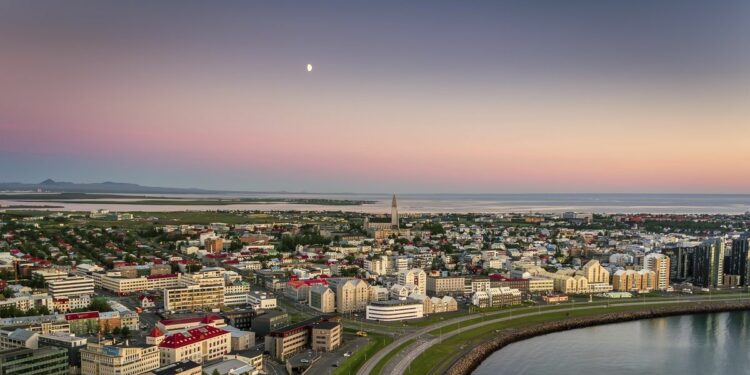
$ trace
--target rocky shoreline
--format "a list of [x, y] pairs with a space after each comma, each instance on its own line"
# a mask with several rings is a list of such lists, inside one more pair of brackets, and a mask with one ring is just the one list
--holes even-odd
[[549, 322], [518, 329], [501, 332], [494, 338], [473, 348], [470, 352], [458, 359], [444, 374], [449, 375], [469, 375], [488, 357], [493, 353], [512, 343], [533, 337], [550, 333], [599, 325], [630, 321], [679, 315], [709, 313], [746, 310], [750, 310], [750, 301], [729, 302], [719, 302], [699, 303], [665, 307], [658, 307], [638, 311], [609, 313], [595, 316], [572, 318], [559, 321]]

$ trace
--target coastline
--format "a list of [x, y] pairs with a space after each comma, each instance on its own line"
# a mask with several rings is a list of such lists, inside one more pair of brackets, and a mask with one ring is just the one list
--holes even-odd
[[544, 323], [509, 331], [502, 331], [494, 338], [478, 345], [471, 349], [468, 353], [457, 360], [445, 371], [445, 375], [470, 375], [486, 359], [492, 354], [510, 344], [546, 334], [594, 326], [646, 319], [658, 318], [672, 316], [750, 310], [750, 301], [725, 301], [719, 302], [699, 303], [687, 306], [656, 307], [651, 309], [625, 312], [609, 313], [600, 315], [566, 319], [559, 321]]

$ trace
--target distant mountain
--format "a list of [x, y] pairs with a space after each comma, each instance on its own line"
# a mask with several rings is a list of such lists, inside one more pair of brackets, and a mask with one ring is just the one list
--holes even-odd
[[35, 191], [40, 190], [46, 192], [68, 192], [91, 193], [116, 193], [171, 194], [202, 194], [223, 193], [224, 191], [189, 188], [157, 187], [144, 186], [136, 184], [130, 183], [110, 182], [110, 181], [98, 183], [79, 183], [55, 181], [51, 179], [47, 179], [39, 183], [26, 183], [10, 182], [6, 183], [0, 182], [0, 191]]

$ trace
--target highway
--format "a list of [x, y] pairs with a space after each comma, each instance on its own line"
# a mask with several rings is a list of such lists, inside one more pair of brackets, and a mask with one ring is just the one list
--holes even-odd
[[[547, 308], [532, 312], [516, 314], [516, 312], [533, 309], [538, 309], [538, 307], [529, 307], [488, 313], [484, 316], [492, 316], [500, 314], [508, 315], [510, 311], [514, 311], [513, 315], [490, 319], [444, 333], [439, 337], [417, 342], [404, 349], [406, 354], [396, 358], [383, 369], [382, 374], [403, 374], [411, 362], [431, 347], [440, 341], [460, 333], [475, 329], [486, 325], [509, 320], [555, 312], [581, 310], [600, 308], [606, 309], [608, 305], [613, 307], [617, 306], [640, 305], [652, 305], [670, 303], [682, 303], [718, 301], [727, 299], [732, 300], [738, 300], [736, 296], [727, 298], [723, 297], [710, 298], [666, 299], [611, 303], [607, 304], [597, 303], [593, 305], [586, 303], [581, 303], [577, 306], [569, 304], [559, 308]], [[382, 350], [378, 352], [358, 370], [357, 375], [370, 375], [377, 363], [397, 347], [412, 339], [416, 339], [434, 330], [468, 320], [477, 319], [477, 314], [448, 320], [426, 327], [396, 339]]]

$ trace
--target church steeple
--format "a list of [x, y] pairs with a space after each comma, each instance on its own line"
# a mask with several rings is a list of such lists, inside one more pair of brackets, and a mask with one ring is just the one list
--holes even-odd
[[394, 193], [392, 198], [391, 215], [391, 226], [396, 229], [399, 229], [399, 218], [397, 204], [396, 196]]

